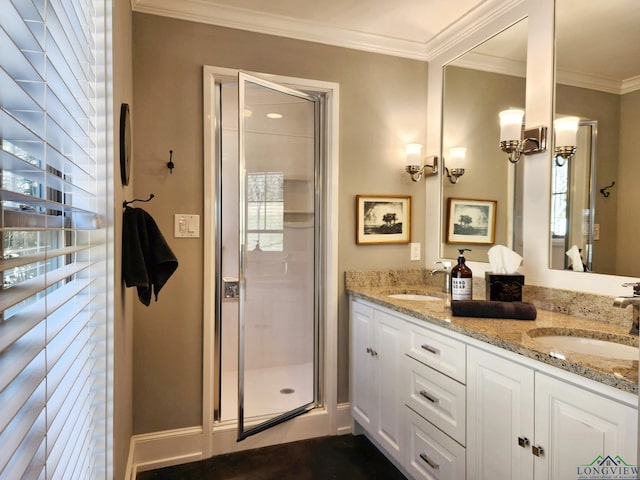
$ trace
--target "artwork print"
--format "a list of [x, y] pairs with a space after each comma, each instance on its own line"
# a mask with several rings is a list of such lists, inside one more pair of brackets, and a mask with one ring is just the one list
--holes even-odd
[[497, 202], [493, 200], [484, 200], [453, 198], [448, 199], [447, 243], [494, 244], [495, 230], [496, 206]]
[[357, 195], [357, 227], [356, 244], [410, 243], [410, 196], [393, 196]]

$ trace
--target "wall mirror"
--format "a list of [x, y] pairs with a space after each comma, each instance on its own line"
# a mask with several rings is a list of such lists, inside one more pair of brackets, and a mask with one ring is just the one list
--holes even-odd
[[[575, 155], [559, 168], [552, 159], [550, 262], [551, 269], [573, 269], [573, 261], [564, 253], [572, 247], [580, 249], [585, 271], [615, 275], [636, 276], [640, 275], [640, 251], [637, 247], [639, 240], [640, 210], [637, 205], [640, 197], [637, 181], [640, 176], [640, 160], [634, 136], [640, 127], [640, 3], [636, 0], [612, 0], [605, 2], [591, 2], [587, 9], [580, 0], [556, 0], [556, 52], [555, 119], [575, 115], [580, 121]], [[598, 28], [584, 28], [589, 25], [598, 25]]]
[[[495, 244], [505, 245], [522, 253], [521, 227], [521, 167], [510, 163], [498, 146], [500, 137], [499, 112], [509, 108], [525, 108], [527, 39], [528, 20], [525, 18], [503, 30], [486, 41], [443, 66], [442, 138], [442, 156], [444, 165], [441, 202], [442, 210], [440, 254], [442, 258], [456, 258], [458, 248], [471, 248], [465, 255], [468, 260], [488, 262], [487, 251]], [[451, 242], [451, 226], [456, 220], [449, 215], [449, 205], [465, 203], [456, 199], [467, 199], [470, 209], [465, 216], [476, 228], [469, 232], [468, 243], [457, 234], [455, 242]], [[488, 201], [495, 202], [495, 227], [487, 223], [481, 208]], [[451, 171], [464, 167], [464, 174], [456, 180]], [[495, 229], [495, 235], [477, 234], [484, 228]], [[481, 240], [493, 236], [493, 244]]]

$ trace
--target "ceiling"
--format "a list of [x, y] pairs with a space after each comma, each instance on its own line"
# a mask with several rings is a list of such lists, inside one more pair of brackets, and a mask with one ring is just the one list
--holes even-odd
[[[239, 29], [403, 57], [429, 61], [448, 48], [478, 24], [489, 20], [523, 0], [356, 0], [131, 0], [133, 11], [159, 15]], [[557, 0], [557, 42], [563, 48], [558, 50], [558, 77], [565, 83], [611, 91], [633, 91], [640, 87], [640, 0]], [[498, 50], [506, 57], [510, 42]]]
[[282, 36], [374, 52], [424, 60], [428, 60], [434, 56], [438, 48], [459, 28], [452, 28], [475, 18], [482, 18], [502, 9], [514, 0], [393, 0], [293, 0], [132, 0], [133, 10], [234, 28]]

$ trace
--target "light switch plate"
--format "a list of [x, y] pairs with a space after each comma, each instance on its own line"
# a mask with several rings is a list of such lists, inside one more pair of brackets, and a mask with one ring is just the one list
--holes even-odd
[[184, 214], [174, 214], [174, 238], [199, 238], [200, 222], [200, 215]]
[[410, 258], [411, 261], [419, 261], [421, 257], [421, 247], [420, 243], [410, 243], [410, 247], [411, 251]]

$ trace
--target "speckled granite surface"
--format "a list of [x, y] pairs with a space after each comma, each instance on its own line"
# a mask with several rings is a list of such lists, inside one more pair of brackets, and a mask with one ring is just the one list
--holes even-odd
[[[523, 291], [523, 301], [533, 303], [538, 310], [546, 310], [618, 325], [628, 329], [631, 324], [631, 308], [624, 309], [613, 307], [613, 297], [565, 290], [525, 285]], [[393, 286], [397, 285], [414, 286], [442, 289], [444, 276], [430, 276], [431, 270], [427, 269], [398, 269], [396, 270], [381, 270], [351, 271], [345, 272], [345, 286], [347, 290], [358, 287]], [[473, 299], [485, 299], [485, 278], [473, 277]]]
[[[613, 298], [562, 291], [532, 287], [525, 289], [522, 300], [534, 303], [538, 309], [537, 319], [533, 321], [454, 317], [444, 302], [421, 302], [388, 298], [391, 293], [425, 293], [442, 296], [441, 292], [443, 277], [429, 277], [429, 270], [412, 270], [347, 272], [345, 282], [346, 290], [354, 296], [496, 346], [634, 394], [638, 394], [638, 359], [632, 360], [613, 359], [564, 351], [560, 352], [555, 347], [554, 352], [563, 355], [550, 355], [551, 351], [536, 341], [536, 336], [543, 334], [566, 335], [579, 329], [581, 335], [603, 340], [610, 340], [637, 347], [639, 338], [628, 335], [631, 313], [627, 310], [623, 318], [596, 318], [600, 315], [606, 315]], [[484, 295], [484, 279], [474, 279], [474, 292], [481, 292], [473, 299], [482, 299]]]

